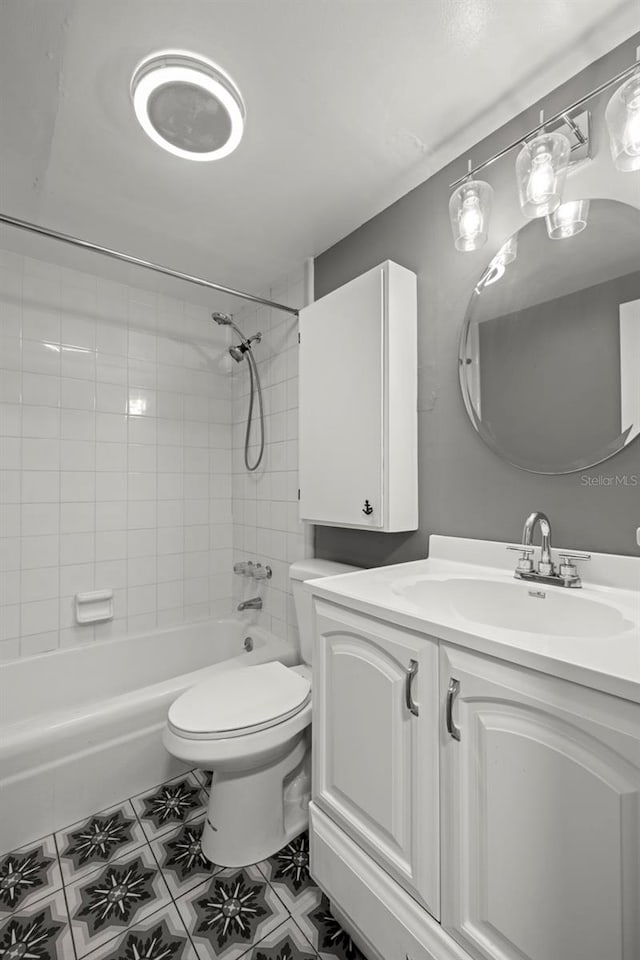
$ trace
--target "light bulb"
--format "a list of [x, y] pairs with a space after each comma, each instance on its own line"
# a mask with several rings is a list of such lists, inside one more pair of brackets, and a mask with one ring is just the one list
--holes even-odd
[[482, 232], [483, 218], [479, 198], [476, 194], [470, 194], [463, 201], [459, 220], [461, 236], [467, 240], [473, 240]]
[[611, 97], [605, 112], [606, 121], [609, 132], [611, 152], [616, 168], [625, 173], [640, 169], [640, 69], [628, 79]]
[[551, 154], [547, 151], [542, 151], [533, 158], [533, 164], [527, 187], [527, 196], [530, 201], [535, 204], [545, 203], [554, 192], [555, 182], [555, 175], [551, 159]]

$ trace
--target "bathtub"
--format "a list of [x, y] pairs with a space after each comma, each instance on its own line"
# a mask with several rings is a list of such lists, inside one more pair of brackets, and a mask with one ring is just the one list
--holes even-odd
[[[288, 665], [300, 662], [295, 648], [264, 631], [231, 619], [192, 624], [131, 638], [93, 643], [0, 664], [0, 854], [64, 827], [182, 772], [186, 767], [166, 753], [160, 740], [169, 705], [187, 688], [217, 672], [276, 659]], [[254, 649], [246, 652], [243, 641], [249, 635]]]

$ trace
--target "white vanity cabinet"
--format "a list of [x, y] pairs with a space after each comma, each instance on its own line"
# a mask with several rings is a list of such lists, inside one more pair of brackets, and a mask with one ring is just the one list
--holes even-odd
[[[443, 728], [441, 757], [442, 825], [442, 926], [474, 958], [481, 960], [638, 960], [640, 956], [640, 717], [637, 705], [590, 689], [458, 648], [442, 644], [440, 668]], [[452, 678], [459, 684], [457, 692], [449, 689]]]
[[321, 600], [316, 600], [316, 642], [314, 652], [313, 740], [313, 803], [436, 918], [439, 914], [438, 710], [437, 645], [418, 635]]
[[389, 260], [300, 310], [299, 387], [299, 479], [300, 519], [314, 523], [391, 532], [418, 529], [417, 452], [417, 279], [414, 273]]

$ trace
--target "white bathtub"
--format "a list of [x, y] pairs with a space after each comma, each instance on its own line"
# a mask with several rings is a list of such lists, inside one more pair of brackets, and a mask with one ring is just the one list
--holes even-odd
[[[258, 628], [249, 628], [234, 619], [193, 624], [142, 636], [66, 649], [0, 664], [0, 854], [59, 829], [180, 773], [185, 767], [166, 753], [161, 742], [161, 732], [170, 703], [187, 688], [214, 672], [277, 659], [289, 665], [299, 661], [295, 649]], [[242, 642], [247, 635], [253, 639], [253, 652], [246, 652]]]

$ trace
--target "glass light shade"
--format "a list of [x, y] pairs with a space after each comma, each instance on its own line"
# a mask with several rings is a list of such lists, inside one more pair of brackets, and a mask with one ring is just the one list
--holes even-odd
[[583, 231], [587, 227], [590, 203], [587, 199], [563, 203], [556, 211], [546, 217], [547, 232], [550, 239], [555, 240], [573, 237]]
[[486, 243], [492, 202], [493, 191], [490, 185], [484, 181], [470, 180], [461, 184], [451, 196], [449, 206], [451, 225], [456, 249], [463, 252], [467, 252], [479, 249]]
[[516, 160], [516, 174], [521, 208], [525, 216], [529, 219], [545, 216], [551, 213], [560, 206], [570, 154], [570, 144], [567, 137], [558, 132], [550, 133], [545, 132], [524, 144]]
[[609, 133], [611, 151], [615, 166], [619, 171], [628, 172], [640, 169], [640, 69], [618, 88], [609, 101], [605, 113], [605, 117]]

